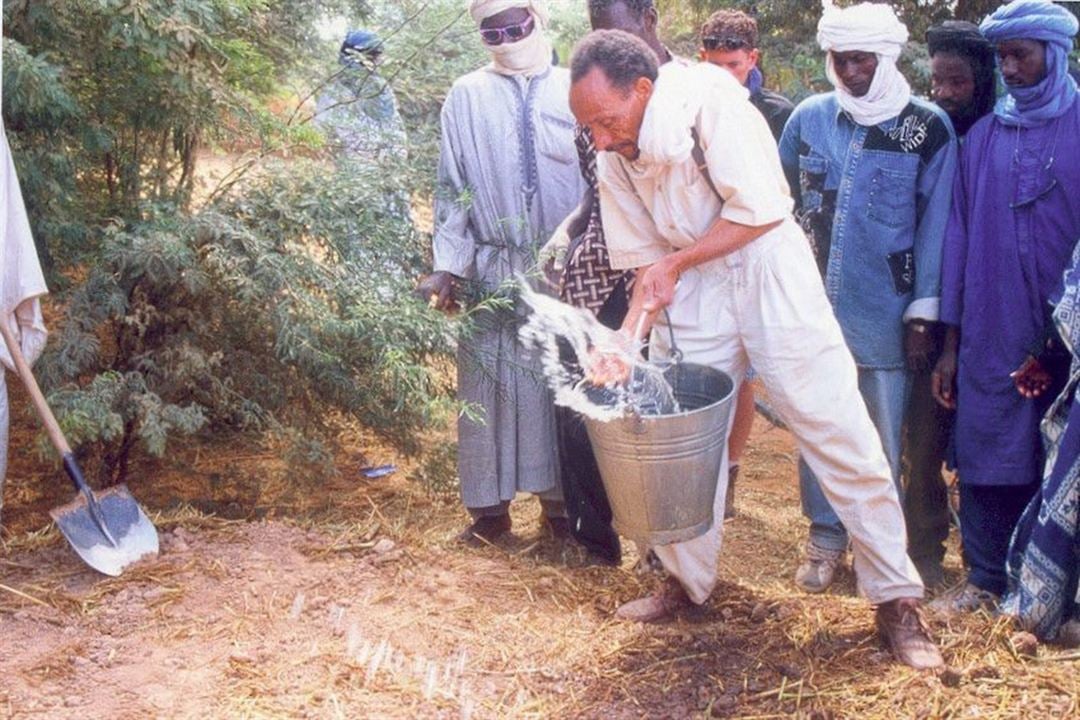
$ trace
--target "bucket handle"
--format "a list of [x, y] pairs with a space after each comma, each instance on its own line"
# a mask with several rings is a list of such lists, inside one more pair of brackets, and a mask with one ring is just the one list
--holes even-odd
[[669, 332], [669, 357], [672, 363], [677, 364], [681, 363], [683, 359], [683, 353], [677, 346], [670, 316], [667, 307], [662, 310]]
[[[683, 354], [677, 347], [669, 313], [666, 307], [662, 309], [669, 332], [670, 343], [669, 344], [669, 359], [674, 364], [678, 364], [682, 362], [683, 358]], [[634, 343], [641, 342], [640, 350], [644, 348], [645, 340], [642, 336], [645, 322], [647, 318], [647, 314], [643, 312], [639, 319], [637, 327], [634, 333]]]

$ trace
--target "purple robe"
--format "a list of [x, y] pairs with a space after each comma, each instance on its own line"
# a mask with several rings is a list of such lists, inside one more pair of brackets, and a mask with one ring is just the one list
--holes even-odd
[[1050, 304], [1060, 296], [1063, 275], [1080, 234], [1080, 102], [1078, 98], [1065, 114], [1041, 126], [1026, 128], [1004, 125], [994, 114], [981, 119], [969, 132], [961, 151], [943, 257], [941, 321], [960, 327], [961, 337], [957, 378], [956, 462], [962, 482], [983, 486], [1020, 486], [1040, 480], [1043, 456], [1038, 424], [1051, 398], [1023, 399], [1009, 377], [1042, 338], [1048, 327]]

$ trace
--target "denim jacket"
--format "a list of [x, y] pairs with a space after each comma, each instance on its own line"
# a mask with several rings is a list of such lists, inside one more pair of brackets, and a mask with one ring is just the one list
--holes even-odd
[[829, 299], [858, 366], [871, 369], [904, 368], [904, 322], [914, 318], [938, 320], [943, 239], [950, 208], [952, 184], [957, 162], [957, 142], [945, 112], [915, 97], [898, 116], [873, 127], [859, 126], [840, 107], [834, 92], [808, 98], [797, 107], [786, 126], [780, 144], [781, 159], [795, 199], [797, 218], [812, 242]]

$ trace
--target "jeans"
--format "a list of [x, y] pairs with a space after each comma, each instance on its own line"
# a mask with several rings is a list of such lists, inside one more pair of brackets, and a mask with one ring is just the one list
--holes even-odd
[[[880, 438], [897, 492], [901, 493], [900, 472], [903, 421], [910, 387], [910, 373], [906, 370], [875, 370], [859, 368], [858, 373], [858, 389]], [[799, 468], [800, 490], [803, 513], [811, 522], [810, 539], [819, 547], [835, 550], [846, 550], [848, 543], [848, 533], [825, 496], [818, 480], [800, 453]]]

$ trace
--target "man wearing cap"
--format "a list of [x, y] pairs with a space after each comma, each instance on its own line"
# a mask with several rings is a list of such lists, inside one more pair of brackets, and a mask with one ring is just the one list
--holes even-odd
[[[456, 80], [441, 112], [441, 145], [433, 243], [434, 272], [422, 280], [417, 293], [445, 311], [498, 291], [508, 281], [535, 268], [539, 247], [576, 206], [584, 190], [573, 142], [574, 119], [568, 108], [569, 73], [552, 65], [552, 47], [545, 35], [549, 14], [544, 0], [472, 0], [469, 9], [493, 62]], [[491, 540], [510, 530], [509, 503], [519, 491], [539, 495], [549, 529], [559, 537], [568, 533], [559, 481], [553, 401], [538, 359], [519, 345], [516, 332], [524, 311], [518, 302], [486, 304], [472, 313], [470, 330], [461, 341], [458, 354], [458, 398], [482, 410], [481, 419], [463, 413], [458, 424], [458, 467], [462, 499], [474, 522], [460, 535], [463, 541]]]
[[[929, 589], [939, 589], [946, 583], [942, 563], [950, 525], [948, 491], [941, 473], [952, 431], [952, 412], [935, 401], [931, 388], [931, 367], [913, 373], [910, 397], [904, 423], [904, 508], [909, 537], [909, 553]], [[949, 20], [928, 29], [926, 35], [931, 71], [931, 97], [938, 106], [948, 114], [960, 144], [973, 123], [991, 111], [995, 100], [994, 49], [974, 24], [964, 21]], [[928, 323], [928, 333], [933, 340], [932, 363], [940, 357], [946, 327], [939, 322]]]
[[348, 32], [339, 51], [340, 69], [326, 90], [317, 99], [315, 120], [331, 135], [331, 143], [342, 161], [361, 160], [368, 162], [402, 157], [405, 150], [405, 131], [392, 88], [377, 72], [382, 52], [382, 42], [374, 32], [361, 29]]
[[942, 611], [963, 611], [994, 606], [1006, 586], [1006, 557], [1010, 536], [1023, 510], [1039, 486], [1044, 459], [1038, 424], [1056, 392], [1055, 355], [1062, 355], [1049, 318], [1080, 231], [1080, 105], [1076, 83], [1068, 74], [1067, 59], [1079, 26], [1072, 13], [1046, 0], [1018, 0], [1000, 7], [979, 25], [983, 34], [997, 49], [998, 65], [1008, 92], [996, 103], [993, 114], [978, 121], [968, 133], [961, 154], [944, 254], [941, 320], [949, 325], [945, 350], [935, 369], [934, 390], [940, 402], [956, 409], [956, 458], [960, 481], [960, 522], [968, 577], [965, 585], [934, 603]]
[[[340, 68], [317, 99], [314, 121], [326, 134], [327, 148], [342, 176], [350, 178], [359, 197], [372, 198], [370, 188], [377, 187], [382, 191], [382, 202], [369, 207], [369, 211], [396, 224], [410, 224], [410, 195], [399, 181], [383, 172], [387, 163], [404, 161], [407, 155], [405, 130], [392, 87], [378, 73], [382, 52], [382, 42], [374, 32], [360, 29], [348, 31], [338, 53]], [[367, 229], [359, 218], [351, 218], [340, 247], [348, 259], [358, 259], [364, 252]], [[400, 274], [400, 266], [393, 262], [385, 261], [378, 264], [386, 273]]]
[[[828, 304], [805, 237], [791, 215], [792, 203], [772, 135], [763, 116], [749, 103], [747, 91], [729, 73], [707, 63], [659, 72], [655, 52], [638, 38], [619, 31], [595, 31], [578, 44], [571, 63], [571, 106], [578, 121], [589, 127], [597, 147], [600, 202], [613, 267], [637, 269], [631, 306], [619, 332], [631, 348], [636, 327], [660, 320], [671, 325], [652, 334], [649, 353], [663, 359], [671, 354], [670, 330], [686, 360], [719, 369], [740, 383], [751, 362], [808, 460], [822, 478], [823, 487], [852, 532], [861, 590], [876, 607], [879, 635], [900, 660], [917, 668], [939, 667], [943, 661], [920, 618], [921, 581], [907, 556], [902, 510], [882, 449], [857, 389], [856, 368]], [[725, 453], [713, 503], [713, 525], [698, 538], [653, 548], [671, 577], [652, 595], [626, 603], [617, 610], [618, 617], [643, 622], [668, 618], [681, 607], [706, 603], [717, 582], [727, 464]], [[623, 355], [601, 352], [590, 359], [589, 376], [598, 383], [622, 381], [630, 374]]]
[[[826, 53], [826, 72], [836, 91], [809, 98], [797, 107], [784, 130], [779, 153], [795, 198], [796, 214], [811, 240], [829, 299], [859, 370], [859, 389], [884, 447], [894, 481], [899, 489], [902, 427], [911, 373], [928, 367], [931, 345], [928, 325], [938, 318], [941, 250], [956, 162], [956, 140], [944, 111], [915, 97], [895, 65], [909, 33], [888, 5], [863, 3], [843, 9], [828, 4], [818, 26], [818, 42]], [[804, 513], [811, 523], [805, 558], [796, 573], [796, 584], [810, 593], [828, 589], [847, 551], [848, 534], [807, 463], [800, 462], [800, 487]]]

